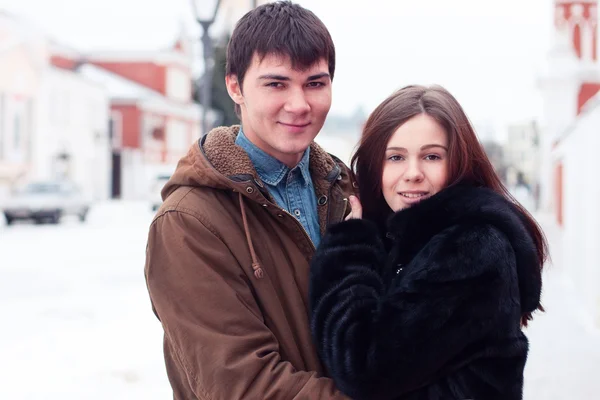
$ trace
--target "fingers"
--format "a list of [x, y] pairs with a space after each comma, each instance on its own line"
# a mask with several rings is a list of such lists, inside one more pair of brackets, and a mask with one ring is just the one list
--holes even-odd
[[350, 214], [346, 217], [346, 220], [353, 219], [361, 219], [362, 217], [362, 206], [359, 199], [356, 196], [352, 195], [348, 198], [351, 208], [351, 210]]
[[352, 195], [349, 198], [350, 203], [351, 203], [353, 218], [357, 219], [361, 219], [362, 217], [362, 206], [359, 199], [356, 196]]

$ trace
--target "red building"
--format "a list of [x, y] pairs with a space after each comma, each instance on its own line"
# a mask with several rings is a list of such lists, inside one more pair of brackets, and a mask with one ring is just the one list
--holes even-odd
[[179, 158], [184, 155], [192, 142], [201, 136], [201, 107], [192, 101], [192, 56], [186, 40], [179, 40], [171, 49], [152, 52], [117, 52], [95, 53], [85, 55], [55, 48], [51, 58], [53, 64], [58, 67], [75, 70], [107, 88], [111, 98], [110, 130], [113, 142], [112, 183], [112, 196], [117, 198], [136, 199], [146, 199], [153, 184], [159, 176], [171, 175]]

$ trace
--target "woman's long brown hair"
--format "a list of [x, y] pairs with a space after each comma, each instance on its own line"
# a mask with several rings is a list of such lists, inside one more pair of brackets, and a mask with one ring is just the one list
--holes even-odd
[[[436, 85], [428, 87], [413, 85], [399, 90], [390, 96], [373, 111], [366, 122], [358, 148], [351, 161], [352, 169], [359, 187], [359, 195], [363, 208], [364, 217], [373, 220], [381, 226], [392, 212], [382, 194], [381, 182], [386, 148], [390, 139], [399, 126], [417, 115], [426, 114], [435, 119], [447, 131], [449, 146], [448, 150], [449, 172], [448, 186], [466, 182], [475, 186], [489, 188], [509, 200], [522, 212], [528, 229], [533, 239], [538, 255], [540, 275], [548, 254], [548, 247], [546, 239], [539, 225], [531, 215], [509, 192], [496, 173], [476, 135], [463, 109], [454, 97], [442, 87]], [[532, 314], [528, 313], [522, 316], [522, 324], [526, 325]], [[541, 304], [538, 309], [543, 311]]]

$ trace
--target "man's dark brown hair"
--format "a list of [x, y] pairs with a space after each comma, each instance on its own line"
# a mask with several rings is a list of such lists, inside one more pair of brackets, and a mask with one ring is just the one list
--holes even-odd
[[[238, 21], [230, 39], [227, 50], [226, 75], [236, 75], [241, 90], [246, 72], [252, 62], [255, 53], [261, 61], [266, 55], [271, 54], [290, 57], [293, 69], [305, 70], [322, 59], [327, 60], [330, 78], [333, 79], [335, 67], [335, 48], [329, 32], [321, 20], [312, 12], [298, 5], [288, 1], [279, 1], [262, 5], [252, 10], [246, 14]], [[235, 104], [236, 112], [240, 117], [240, 106]]]

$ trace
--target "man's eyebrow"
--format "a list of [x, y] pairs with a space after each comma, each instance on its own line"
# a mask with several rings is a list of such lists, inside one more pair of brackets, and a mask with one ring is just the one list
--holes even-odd
[[266, 75], [262, 75], [257, 79], [268, 80], [290, 81], [290, 78], [282, 75], [272, 74], [264, 74]]
[[327, 73], [325, 72], [314, 75], [310, 76], [309, 76], [307, 80], [309, 81], [316, 80], [323, 78], [328, 78], [331, 76]]

